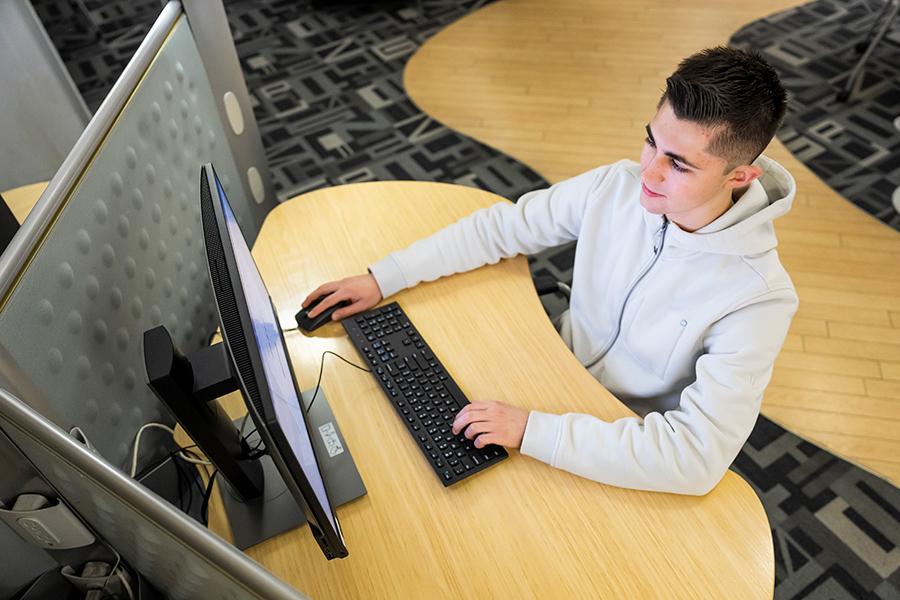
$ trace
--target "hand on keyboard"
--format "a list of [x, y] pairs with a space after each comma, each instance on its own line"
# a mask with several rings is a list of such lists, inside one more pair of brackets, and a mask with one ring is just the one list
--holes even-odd
[[380, 386], [422, 453], [444, 486], [453, 485], [508, 458], [508, 454], [501, 446], [487, 443], [482, 435], [479, 445], [460, 435], [451, 433], [451, 426], [462, 408], [470, 402], [400, 306], [394, 302], [341, 321], [352, 343], [369, 365]]
[[339, 320], [352, 315], [372, 308], [382, 300], [381, 291], [373, 275], [368, 273], [363, 275], [354, 276], [323, 284], [310, 293], [303, 302], [301, 307], [305, 308], [315, 300], [324, 295], [328, 295], [314, 309], [309, 312], [309, 318], [314, 318], [332, 306], [343, 301], [350, 301], [349, 305], [334, 312], [332, 316], [332, 320]]
[[498, 402], [472, 402], [464, 407], [457, 415], [452, 426], [452, 433], [456, 435], [463, 431], [466, 438], [475, 440], [475, 447], [480, 448], [490, 443], [513, 448], [519, 448], [522, 442], [529, 412], [520, 408]]

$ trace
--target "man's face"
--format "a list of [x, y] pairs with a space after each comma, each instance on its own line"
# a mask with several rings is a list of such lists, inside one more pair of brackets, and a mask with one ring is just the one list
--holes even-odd
[[729, 174], [724, 172], [727, 165], [725, 159], [706, 152], [709, 142], [717, 130], [677, 118], [668, 102], [664, 102], [647, 128], [647, 135], [641, 156], [641, 170], [642, 188], [640, 199], [642, 206], [652, 214], [667, 215], [670, 220], [690, 230], [701, 227], [717, 217], [730, 206], [732, 185], [728, 185]]

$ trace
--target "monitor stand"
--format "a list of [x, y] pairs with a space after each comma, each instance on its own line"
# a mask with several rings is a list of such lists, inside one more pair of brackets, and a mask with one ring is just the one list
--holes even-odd
[[[269, 454], [254, 458], [247, 457], [259, 439], [244, 439], [238, 429], [244, 418], [232, 422], [218, 402], [219, 397], [239, 389], [238, 379], [233, 370], [231, 358], [224, 342], [200, 348], [185, 356], [176, 347], [167, 329], [162, 325], [144, 332], [144, 358], [150, 390], [167, 406], [181, 426], [220, 472], [218, 480], [225, 511], [231, 526], [235, 545], [242, 550], [305, 523], [306, 519]], [[336, 507], [365, 494], [366, 490], [321, 387], [318, 397], [306, 414], [315, 453], [330, 498]], [[310, 406], [312, 391], [302, 393], [303, 407]]]
[[[220, 494], [231, 529], [234, 545], [242, 550], [302, 525], [308, 521], [287, 488], [271, 457], [266, 453], [259, 460], [263, 468], [263, 494], [249, 501], [242, 500], [225, 479], [220, 480]], [[366, 494], [366, 489], [321, 387], [316, 400], [306, 415], [309, 422], [314, 448], [330, 499], [336, 508]], [[304, 407], [309, 405], [313, 390], [302, 391]], [[252, 448], [260, 441], [256, 432], [246, 438]], [[236, 427], [241, 427], [243, 418], [234, 420]]]

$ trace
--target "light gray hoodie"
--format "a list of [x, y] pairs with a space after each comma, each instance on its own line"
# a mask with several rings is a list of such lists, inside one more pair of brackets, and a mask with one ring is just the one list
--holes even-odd
[[765, 171], [724, 215], [692, 234], [641, 207], [640, 165], [628, 160], [604, 166], [520, 198], [517, 204], [501, 203], [479, 211], [379, 261], [370, 268], [385, 298], [407, 287], [524, 253], [530, 254], [577, 239], [570, 307], [560, 322], [560, 334], [573, 353], [608, 390], [640, 416], [606, 422], [586, 414], [553, 415], [531, 410], [520, 452], [560, 468], [597, 481], [623, 487], [698, 495], [707, 493], [719, 482], [753, 429], [772, 368], [798, 304], [797, 294], [777, 255], [773, 220], [789, 211], [796, 187], [792, 176], [775, 161], [761, 156], [755, 163]]

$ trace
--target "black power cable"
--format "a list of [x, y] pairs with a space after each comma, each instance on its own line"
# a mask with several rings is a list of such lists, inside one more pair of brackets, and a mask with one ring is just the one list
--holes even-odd
[[218, 469], [215, 469], [208, 480], [206, 490], [203, 495], [203, 499], [201, 507], [201, 515], [202, 523], [206, 526], [208, 526], [208, 507], [214, 481], [218, 473]]
[[353, 367], [362, 371], [372, 373], [371, 369], [366, 368], [358, 365], [331, 351], [325, 351], [322, 355], [320, 363], [320, 368], [315, 389], [309, 404], [304, 411], [307, 415], [317, 397], [320, 386], [323, 373], [325, 356], [329, 354], [333, 355]]

